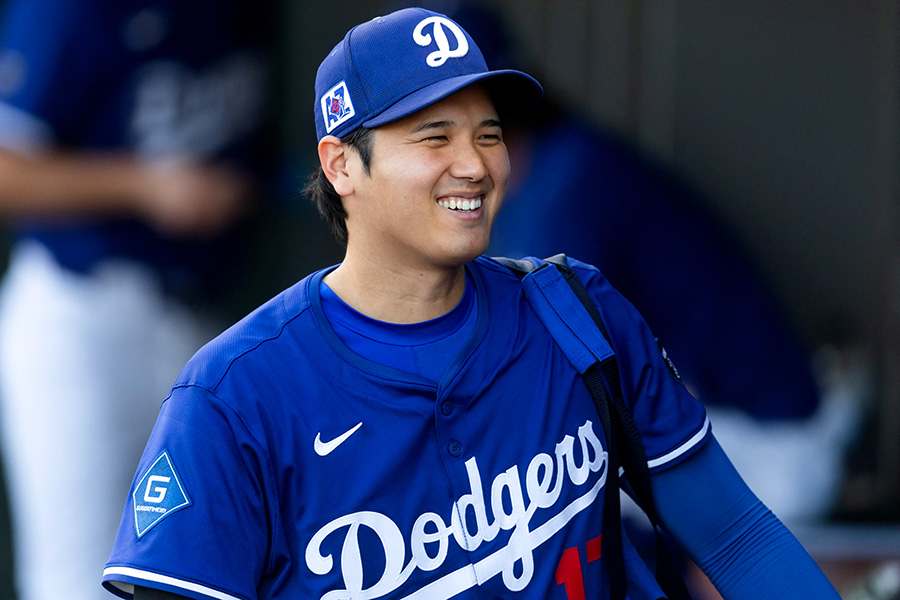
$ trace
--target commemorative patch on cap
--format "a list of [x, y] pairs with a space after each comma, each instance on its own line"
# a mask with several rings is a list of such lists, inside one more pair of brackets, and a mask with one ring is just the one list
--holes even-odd
[[326, 131], [329, 133], [341, 124], [352, 118], [356, 113], [345, 81], [341, 81], [324, 95], [321, 100], [321, 105]]
[[167, 453], [163, 452], [143, 475], [135, 488], [133, 495], [134, 514], [136, 531], [138, 538], [142, 537], [146, 532], [167, 516], [180, 509], [190, 505], [190, 500], [176, 473], [174, 466]]

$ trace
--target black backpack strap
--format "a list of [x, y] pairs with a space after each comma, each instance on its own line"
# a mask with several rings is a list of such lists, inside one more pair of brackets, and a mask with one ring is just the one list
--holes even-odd
[[[599, 364], [611, 391], [615, 423], [612, 429], [622, 432], [618, 453], [636, 501], [647, 516], [654, 530], [656, 541], [657, 561], [656, 576], [663, 590], [671, 600], [690, 600], [690, 595], [681, 576], [681, 572], [663, 540], [652, 491], [648, 461], [641, 436], [622, 394], [620, 378], [616, 362], [612, 359]], [[598, 310], [578, 276], [567, 263], [564, 255], [557, 255], [547, 260], [555, 264], [579, 300], [591, 316], [600, 331], [611, 345], [610, 337]], [[598, 383], [584, 378], [589, 388], [597, 387]]]
[[[551, 265], [555, 267], [601, 334], [608, 352], [578, 335], [572, 336], [571, 332], [583, 331], [582, 323], [568, 323], [578, 317], [566, 311], [553, 311], [553, 317], [546, 316], [551, 312], [534, 305], [539, 302], [528, 293], [530, 289], [526, 284], [526, 295], [551, 333], [581, 373], [593, 400], [606, 436], [609, 468], [606, 487], [601, 551], [607, 560], [610, 576], [611, 600], [624, 600], [626, 592], [626, 579], [621, 534], [621, 511], [619, 493], [619, 468], [621, 464], [636, 501], [646, 514], [655, 532], [657, 551], [657, 580], [670, 600], [691, 600], [678, 567], [670, 554], [661, 535], [651, 487], [649, 467], [640, 433], [623, 398], [619, 373], [609, 334], [595, 305], [581, 281], [568, 264], [564, 254], [548, 258], [539, 268], [527, 260], [497, 259], [521, 279]], [[555, 326], [560, 319], [566, 322], [567, 328]], [[585, 365], [585, 355], [590, 355], [590, 364]], [[540, 286], [543, 291], [548, 286]]]

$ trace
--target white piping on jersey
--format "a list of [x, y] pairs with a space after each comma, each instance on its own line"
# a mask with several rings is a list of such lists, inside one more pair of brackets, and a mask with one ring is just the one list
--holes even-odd
[[[216, 600], [240, 600], [240, 598], [230, 595], [208, 587], [148, 571], [127, 567], [108, 567], [103, 572], [104, 576], [113, 575], [119, 575], [134, 578], [142, 581], [160, 583], [207, 596]], [[110, 581], [111, 584], [124, 591], [133, 593], [133, 584], [116, 581]]]
[[[683, 444], [670, 452], [655, 459], [648, 461], [648, 468], [653, 468], [667, 463], [683, 455], [701, 442], [706, 435], [711, 425], [708, 416], [700, 430]], [[624, 476], [624, 467], [619, 467], [619, 473], [620, 477]]]
[[648, 461], [648, 467], [651, 469], [669, 462], [683, 455], [698, 444], [706, 436], [710, 426], [710, 421], [707, 416], [704, 423], [698, 432], [683, 444], [668, 453], [661, 456], [655, 459]]

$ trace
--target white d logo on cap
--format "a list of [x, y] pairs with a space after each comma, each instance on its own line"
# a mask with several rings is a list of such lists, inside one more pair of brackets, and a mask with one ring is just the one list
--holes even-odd
[[[444, 17], [438, 16], [433, 16], [425, 19], [418, 24], [414, 30], [413, 35], [414, 41], [419, 45], [425, 47], [432, 43], [432, 35], [423, 31], [429, 24], [433, 24], [434, 41], [439, 49], [428, 55], [426, 62], [431, 67], [438, 67], [444, 64], [448, 58], [465, 56], [468, 51], [468, 42], [463, 31], [455, 23]], [[445, 32], [445, 27], [451, 31], [456, 38], [457, 46], [455, 50], [451, 50], [449, 41]]]

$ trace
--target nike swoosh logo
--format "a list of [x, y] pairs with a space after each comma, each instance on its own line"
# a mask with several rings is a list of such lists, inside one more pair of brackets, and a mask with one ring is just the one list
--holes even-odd
[[362, 426], [362, 421], [355, 426], [338, 437], [328, 442], [323, 442], [321, 439], [321, 432], [317, 433], [314, 443], [315, 452], [320, 456], [325, 456], [329, 454], [344, 442]]

